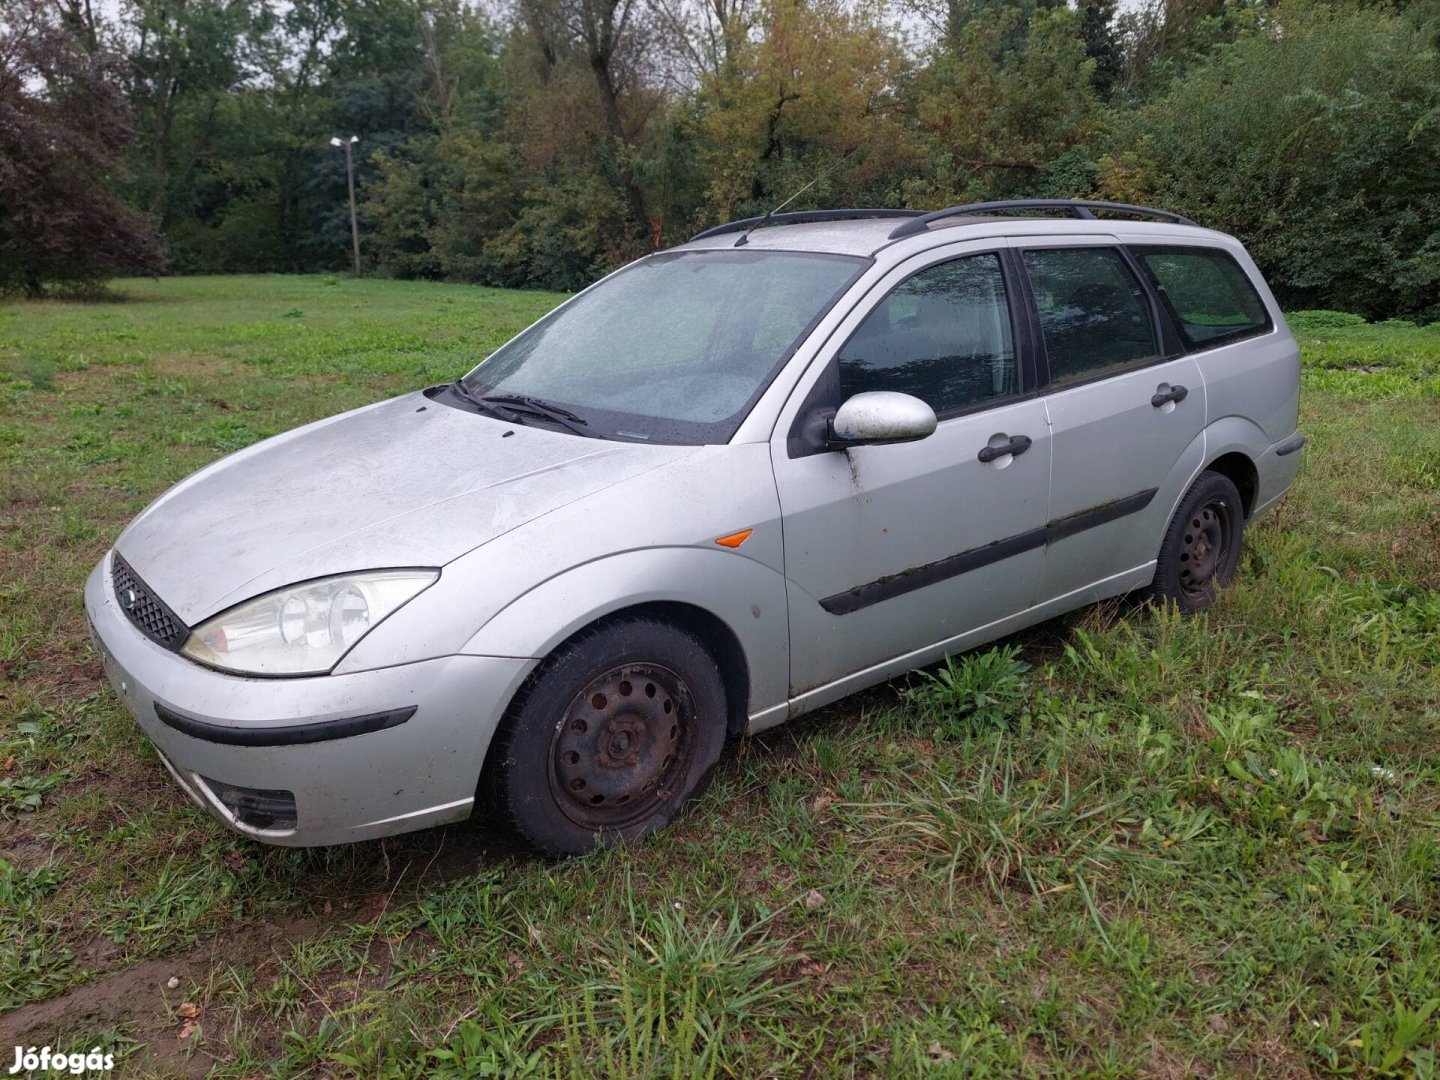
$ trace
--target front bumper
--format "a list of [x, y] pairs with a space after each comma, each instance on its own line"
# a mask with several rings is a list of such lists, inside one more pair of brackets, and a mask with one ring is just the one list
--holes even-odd
[[[292, 678], [243, 678], [207, 669], [148, 640], [124, 617], [112, 593], [108, 553], [86, 581], [85, 603], [92, 632], [110, 682], [183, 789], [204, 809], [235, 830], [264, 842], [288, 846], [317, 846], [376, 838], [463, 819], [470, 814], [486, 749], [506, 706], [535, 661], [515, 658], [452, 656], [350, 674]], [[294, 820], [259, 828], [236, 817], [234, 789], [294, 795]], [[247, 733], [282, 731], [306, 732], [305, 740], [283, 745], [244, 745]], [[414, 712], [391, 726], [344, 727], [341, 721]], [[334, 723], [339, 731], [362, 731], [315, 741], [316, 726]], [[168, 725], [157, 714], [157, 705], [170, 716]], [[194, 722], [176, 728], [175, 716]]]

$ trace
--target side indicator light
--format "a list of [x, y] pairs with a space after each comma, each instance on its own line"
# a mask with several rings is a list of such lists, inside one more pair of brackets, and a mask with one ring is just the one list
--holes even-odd
[[737, 548], [747, 541], [753, 533], [753, 529], [747, 529], [715, 539], [715, 543], [721, 546], [729, 548]]

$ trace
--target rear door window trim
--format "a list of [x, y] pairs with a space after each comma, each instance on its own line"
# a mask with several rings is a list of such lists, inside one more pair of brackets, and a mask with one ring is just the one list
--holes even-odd
[[[1096, 243], [1074, 243], [1088, 237], [1061, 235], [1035, 237], [1015, 238], [1011, 251], [1014, 271], [1022, 283], [1022, 294], [1036, 380], [1032, 393], [1038, 396], [1047, 396], [1123, 376], [1174, 361], [1186, 355], [1182, 340], [1148, 275], [1124, 243], [1117, 238], [1107, 237]], [[1049, 362], [1038, 306], [1023, 259], [1024, 252], [1031, 250], [1070, 250], [1083, 248], [1102, 248], [1115, 251], [1133, 275], [1146, 299], [1155, 328], [1159, 353], [1153, 358], [1057, 384], [1050, 379]], [[1033, 244], [1037, 238], [1048, 242]]]
[[[1278, 326], [1254, 279], [1223, 245], [1187, 242], [1168, 237], [1165, 242], [1150, 243], [1131, 241], [1123, 245], [1125, 252], [1135, 266], [1146, 289], [1163, 307], [1167, 321], [1173, 329], [1181, 354], [1194, 355], [1274, 333]], [[1264, 324], [1229, 336], [1191, 344], [1180, 329], [1182, 322], [1171, 301], [1148, 266], [1134, 248], [1167, 249], [1188, 249], [1219, 253], [1230, 261], [1240, 273], [1265, 315]]]

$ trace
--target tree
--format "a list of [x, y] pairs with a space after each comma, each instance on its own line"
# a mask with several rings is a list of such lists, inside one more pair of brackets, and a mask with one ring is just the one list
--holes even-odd
[[1145, 101], [1160, 93], [1218, 47], [1254, 30], [1275, 0], [1141, 0], [1114, 18], [1116, 35], [1124, 41], [1124, 59], [1112, 88], [1116, 93], [1132, 101]]
[[123, 0], [127, 26], [131, 97], [151, 152], [140, 177], [148, 210], [164, 224], [177, 171], [184, 182], [215, 133], [217, 115], [223, 96], [240, 86], [248, 73], [245, 55], [249, 34], [267, 19], [252, 0]]
[[1063, 8], [1028, 13], [1020, 8], [998, 10], [969, 20], [951, 46], [934, 60], [918, 80], [914, 108], [922, 129], [927, 169], [910, 184], [908, 198], [914, 203], [954, 203], [986, 198], [1083, 195], [1089, 180], [1071, 178], [1085, 173], [1083, 149], [1099, 129], [1100, 107], [1092, 81], [1095, 61], [1087, 58], [1076, 12]]
[[1119, 123], [1102, 187], [1107, 194], [1137, 196], [1243, 238], [1284, 304], [1333, 307], [1372, 314], [1440, 315], [1440, 52], [1440, 18], [1371, 8], [1346, 11], [1296, 5], [1277, 8], [1260, 32], [1246, 36], [1195, 67], [1163, 97]]
[[659, 40], [671, 55], [685, 86], [692, 87], [706, 78], [733, 76], [746, 40], [755, 21], [759, 0], [650, 0], [660, 34]]
[[719, 219], [769, 209], [823, 174], [827, 175], [793, 207], [898, 199], [898, 192], [880, 190], [913, 159], [896, 90], [907, 70], [899, 42], [881, 25], [877, 8], [831, 0], [766, 0], [758, 13], [757, 34], [743, 44], [730, 70], [706, 79], [701, 86], [708, 183], [706, 200], [709, 217]]
[[[598, 132], [591, 126], [581, 143], [571, 142], [570, 150], [583, 144], [585, 152], [614, 185], [628, 206], [631, 220], [626, 233], [641, 235], [649, 221], [644, 195], [636, 176], [633, 158], [635, 145], [654, 106], [642, 89], [648, 26], [641, 14], [641, 0], [518, 0], [517, 11], [530, 42], [542, 60], [539, 92], [531, 97], [533, 104], [557, 94], [574, 97], [576, 77], [585, 71], [594, 87], [582, 108], [598, 114]], [[574, 125], [552, 115], [546, 118], [548, 126], [573, 129]]]
[[121, 272], [156, 272], [163, 264], [162, 254], [145, 218], [121, 199], [111, 184], [124, 174], [123, 155], [136, 136], [119, 78], [122, 60], [114, 54], [89, 50], [87, 39], [60, 19], [46, 0], [14, 0], [0, 16], [0, 288], [20, 288], [37, 297], [48, 282], [93, 284]]
[[1124, 57], [1120, 39], [1116, 31], [1115, 22], [1118, 0], [1080, 0], [1080, 34], [1085, 43], [1086, 56], [1094, 63], [1092, 82], [1100, 98], [1108, 100], [1122, 73]]

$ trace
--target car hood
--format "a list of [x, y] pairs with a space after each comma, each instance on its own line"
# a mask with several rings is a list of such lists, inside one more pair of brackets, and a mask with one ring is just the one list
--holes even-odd
[[191, 626], [241, 601], [289, 584], [332, 574], [385, 567], [440, 566], [500, 535], [571, 502], [697, 451], [698, 447], [646, 445], [595, 440], [563, 432], [511, 424], [442, 404], [418, 392], [321, 421], [254, 445], [197, 472], [156, 500], [122, 534], [115, 547], [159, 598]]

